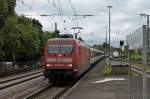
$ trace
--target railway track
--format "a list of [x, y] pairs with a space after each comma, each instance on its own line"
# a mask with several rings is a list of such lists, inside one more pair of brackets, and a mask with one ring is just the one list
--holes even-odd
[[52, 86], [50, 83], [49, 85], [47, 85], [44, 87], [40, 89], [26, 97], [23, 99], [32, 99], [36, 97], [42, 93], [50, 89]]
[[46, 87], [40, 89], [36, 92], [24, 98], [25, 99], [57, 99], [63, 94], [70, 88], [72, 87], [72, 85], [64, 86], [54, 86], [50, 84], [51, 85], [47, 85]]
[[[24, 98], [25, 99], [58, 99], [62, 96], [71, 88], [73, 88], [71, 87], [75, 85], [73, 84], [76, 84], [79, 80], [78, 81], [68, 86], [63, 86], [65, 87], [59, 86], [54, 86], [50, 84], [41, 89], [40, 89], [37, 91]], [[141, 75], [142, 75], [142, 69], [140, 68], [138, 68], [134, 66], [131, 67], [131, 68], [133, 72], [137, 73]], [[150, 79], [150, 74], [148, 71], [148, 73]], [[81, 79], [86, 73], [80, 78]], [[87, 73], [89, 71], [88, 69]]]
[[30, 67], [28, 68], [24, 67], [26, 68], [14, 69], [3, 71], [0, 72], [0, 77], [8, 76], [9, 75], [18, 74], [23, 72], [30, 71], [32, 70], [42, 68], [39, 66], [35, 67]]
[[78, 82], [82, 77], [79, 79], [79, 80], [70, 84], [65, 86], [66, 85], [60, 85], [54, 86], [51, 84], [47, 85], [43, 88], [42, 88], [35, 92], [24, 98], [25, 99], [59, 99], [64, 93], [65, 95], [65, 92], [71, 88], [72, 88], [72, 86]]
[[[79, 81], [78, 79], [78, 81], [68, 86], [54, 86], [50, 84], [46, 86], [43, 88], [42, 88], [26, 97], [23, 99], [59, 99], [64, 93], [65, 95], [65, 92], [71, 88], [73, 88], [71, 87]], [[137, 73], [141, 75], [142, 75], [142, 69], [140, 68], [138, 68], [134, 66], [131, 67], [131, 68], [133, 72]], [[149, 77], [150, 77], [150, 73], [148, 72]], [[81, 79], [86, 73], [80, 78]], [[87, 73], [89, 71], [88, 69]]]
[[8, 88], [14, 86], [18, 84], [20, 84], [27, 81], [32, 80], [39, 77], [43, 76], [42, 71], [43, 73], [43, 70], [39, 70], [39, 71], [34, 72], [22, 75], [22, 76], [13, 77], [8, 79], [1, 80], [0, 83], [0, 90]]
[[90, 64], [94, 66], [90, 66], [92, 67], [86, 70], [88, 71], [86, 71], [82, 74], [78, 80], [66, 86], [54, 86], [51, 84], [47, 85], [46, 87], [42, 88], [26, 97], [23, 99], [58, 99], [62, 96], [71, 88], [77, 83], [79, 83], [77, 82], [81, 80], [80, 79], [86, 75], [93, 67], [94, 69], [94, 67], [99, 61], [103, 59], [103, 57], [99, 57], [100, 59], [98, 59], [98, 57], [94, 59], [98, 61], [95, 61], [93, 60], [94, 63]]
[[[141, 68], [136, 67], [132, 65], [131, 68], [132, 71], [140, 75], [142, 75], [143, 71], [143, 69]], [[150, 72], [147, 72], [147, 77], [150, 78]]]
[[[142, 75], [143, 71], [143, 69], [135, 66], [133, 65], [131, 65], [131, 70], [135, 73], [136, 73], [140, 75]], [[121, 64], [120, 60], [122, 59], [112, 59], [116, 61], [115, 63], [117, 64]], [[149, 79], [150, 77], [150, 72], [147, 72], [147, 75]], [[122, 63], [128, 65], [128, 63], [123, 61], [122, 62]]]

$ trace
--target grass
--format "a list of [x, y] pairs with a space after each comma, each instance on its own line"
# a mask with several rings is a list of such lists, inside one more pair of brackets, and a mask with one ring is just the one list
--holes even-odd
[[105, 64], [105, 65], [103, 69], [103, 75], [108, 76], [112, 74], [112, 67], [110, 66]]
[[133, 54], [132, 56], [131, 54], [131, 60], [138, 61], [140, 61], [142, 59], [142, 55], [137, 54]]

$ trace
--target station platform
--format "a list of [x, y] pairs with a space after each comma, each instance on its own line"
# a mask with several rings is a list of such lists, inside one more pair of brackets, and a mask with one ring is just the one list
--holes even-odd
[[[72, 88], [63, 96], [63, 99], [128, 99], [128, 75], [121, 75], [105, 76], [102, 74], [102, 70], [104, 63], [104, 61], [101, 61], [86, 75]], [[142, 81], [141, 77], [137, 77], [139, 76], [135, 77], [132, 77], [131, 86], [131, 95], [132, 99], [142, 99]]]

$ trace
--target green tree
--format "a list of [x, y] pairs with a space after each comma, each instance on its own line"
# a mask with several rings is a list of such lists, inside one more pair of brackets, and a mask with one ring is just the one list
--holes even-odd
[[3, 32], [5, 33], [4, 38], [4, 49], [6, 56], [11, 56], [11, 59], [12, 57], [14, 64], [16, 59], [18, 49], [21, 45], [21, 43], [19, 39], [20, 35], [20, 33], [19, 33], [17, 25], [18, 23], [17, 17], [13, 16], [10, 17], [9, 16], [3, 28]]
[[33, 25], [32, 20], [32, 19], [21, 16], [20, 18], [19, 16], [19, 20], [18, 22], [20, 26], [20, 30], [22, 35], [21, 37], [21, 41], [22, 45], [20, 50], [20, 54], [21, 53], [23, 57], [25, 57], [29, 60], [33, 58], [35, 55], [39, 54], [41, 49], [40, 50], [41, 45], [41, 41], [39, 37], [40, 33], [38, 32], [41, 31], [42, 33], [42, 30], [39, 30], [43, 28], [40, 28], [35, 25]]
[[55, 38], [59, 37], [59, 35], [60, 31], [58, 30], [57, 30], [53, 32], [52, 37]]
[[16, 0], [7, 0], [8, 6], [8, 15], [14, 15], [15, 13]]
[[2, 48], [4, 44], [4, 37], [3, 39], [4, 35], [2, 31], [0, 31], [0, 60], [2, 60], [5, 54], [3, 50], [2, 49]]
[[51, 38], [59, 37], [59, 33], [61, 33], [57, 30], [53, 32], [52, 33], [47, 31], [45, 32], [43, 32], [42, 28], [43, 28], [41, 23], [38, 20], [30, 18], [26, 18], [25, 16], [17, 16], [15, 12], [16, 0], [0, 0], [0, 59], [4, 58], [6, 62], [7, 61], [13, 61], [15, 64], [15, 61], [27, 61], [32, 59], [36, 57], [40, 57], [41, 55], [42, 48], [44, 43], [47, 42], [48, 39]]
[[5, 22], [7, 14], [8, 14], [8, 4], [6, 0], [0, 0], [0, 29], [1, 29]]
[[44, 44], [48, 41], [47, 40], [54, 37], [53, 35], [54, 34], [48, 31], [44, 31], [42, 39], [43, 40], [43, 44]]

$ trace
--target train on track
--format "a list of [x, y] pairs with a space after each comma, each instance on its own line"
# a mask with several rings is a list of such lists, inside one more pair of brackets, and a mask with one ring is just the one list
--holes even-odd
[[59, 82], [60, 81], [73, 80], [77, 78], [85, 71], [90, 67], [90, 64], [92, 60], [92, 58], [104, 53], [95, 49], [93, 49], [89, 47], [84, 43], [76, 39], [72, 38], [55, 38], [53, 39], [49, 39], [45, 46], [44, 47], [43, 65], [44, 70], [43, 74], [45, 77], [45, 78], [49, 79], [50, 82], [55, 83]]

